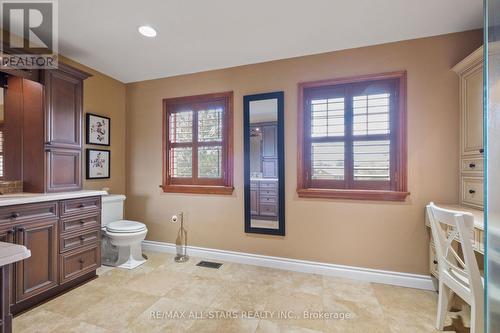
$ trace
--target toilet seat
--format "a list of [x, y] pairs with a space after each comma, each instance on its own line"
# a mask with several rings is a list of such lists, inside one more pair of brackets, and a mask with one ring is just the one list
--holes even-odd
[[116, 221], [109, 223], [106, 227], [106, 231], [113, 233], [135, 233], [147, 230], [146, 225], [142, 223], [134, 221], [124, 220], [119, 220], [121, 221]]

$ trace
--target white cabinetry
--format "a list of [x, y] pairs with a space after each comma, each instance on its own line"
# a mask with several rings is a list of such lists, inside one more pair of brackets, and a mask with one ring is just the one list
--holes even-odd
[[483, 182], [484, 160], [483, 156], [484, 150], [483, 141], [483, 47], [481, 47], [452, 68], [459, 75], [460, 81], [460, 171], [460, 204], [480, 209], [483, 209]]

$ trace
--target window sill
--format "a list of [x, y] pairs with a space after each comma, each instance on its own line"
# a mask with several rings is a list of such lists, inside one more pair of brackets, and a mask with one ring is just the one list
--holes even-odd
[[411, 193], [407, 192], [391, 191], [379, 190], [370, 190], [332, 189], [310, 188], [305, 189], [298, 189], [297, 191], [299, 198], [316, 198], [339, 199], [367, 200], [382, 201], [405, 201], [407, 196]]
[[230, 186], [213, 186], [191, 185], [164, 185], [160, 186], [165, 193], [175, 193], [198, 194], [204, 194], [225, 195], [232, 195], [233, 191], [234, 191], [234, 187]]

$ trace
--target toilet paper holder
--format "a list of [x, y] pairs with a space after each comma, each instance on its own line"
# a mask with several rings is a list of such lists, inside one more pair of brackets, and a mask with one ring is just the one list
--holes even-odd
[[172, 223], [176, 223], [180, 221], [180, 228], [178, 233], [179, 239], [179, 241], [176, 247], [177, 251], [176, 257], [174, 258], [175, 262], [185, 262], [189, 260], [189, 256], [187, 254], [187, 232], [184, 227], [184, 216], [183, 212], [179, 212], [178, 214], [174, 215], [170, 218], [170, 222]]

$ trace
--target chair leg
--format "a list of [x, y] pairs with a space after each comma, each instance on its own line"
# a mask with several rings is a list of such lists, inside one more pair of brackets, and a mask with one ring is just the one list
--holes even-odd
[[444, 325], [448, 311], [449, 307], [450, 301], [454, 293], [445, 284], [440, 281], [439, 284], [439, 289], [438, 306], [436, 326], [438, 330], [444, 330]]
[[470, 329], [470, 333], [483, 333], [484, 331], [484, 322], [483, 318], [484, 314], [482, 310], [482, 306], [479, 306], [471, 305], [471, 314]]

